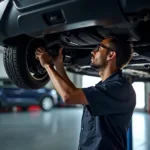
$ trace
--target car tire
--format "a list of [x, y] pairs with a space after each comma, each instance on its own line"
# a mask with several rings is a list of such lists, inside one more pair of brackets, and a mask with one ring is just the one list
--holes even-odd
[[49, 96], [44, 96], [40, 101], [40, 106], [43, 111], [50, 111], [54, 106], [53, 98]]
[[[49, 77], [46, 71], [40, 64], [38, 60], [36, 60], [35, 56], [35, 52], [37, 48], [42, 47], [44, 47], [44, 43], [45, 44], [43, 39], [32, 39], [28, 40], [21, 40], [16, 43], [17, 42], [13, 42], [16, 44], [9, 46], [8, 46], [5, 48], [3, 57], [4, 65], [6, 72], [8, 76], [18, 87], [26, 89], [38, 89], [43, 87], [48, 83], [49, 79]], [[43, 72], [39, 73], [37, 67], [38, 66], [41, 68]]]

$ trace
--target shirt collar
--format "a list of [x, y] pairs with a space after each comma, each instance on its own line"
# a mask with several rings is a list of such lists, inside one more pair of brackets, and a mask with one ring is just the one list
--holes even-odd
[[114, 72], [104, 81], [103, 82], [101, 81], [95, 85], [102, 85], [100, 84], [106, 83], [110, 81], [112, 81], [116, 79], [120, 76], [122, 75], [122, 70], [120, 69]]

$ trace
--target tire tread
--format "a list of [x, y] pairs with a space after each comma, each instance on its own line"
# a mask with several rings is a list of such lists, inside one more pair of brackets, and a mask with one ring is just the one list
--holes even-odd
[[27, 86], [22, 77], [20, 73], [20, 70], [17, 68], [19, 68], [17, 62], [17, 48], [15, 47], [9, 47], [5, 49], [4, 52], [4, 58], [3, 56], [4, 65], [6, 72], [9, 77], [18, 87], [26, 88], [29, 89], [27, 88], [31, 88]]

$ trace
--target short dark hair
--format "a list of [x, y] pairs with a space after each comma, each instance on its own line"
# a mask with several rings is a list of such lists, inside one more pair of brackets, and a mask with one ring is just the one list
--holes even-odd
[[132, 57], [133, 50], [130, 45], [130, 43], [124, 40], [119, 39], [115, 37], [111, 38], [110, 37], [109, 45], [110, 43], [110, 48], [114, 50], [116, 53], [116, 65], [118, 68], [122, 68], [129, 63]]

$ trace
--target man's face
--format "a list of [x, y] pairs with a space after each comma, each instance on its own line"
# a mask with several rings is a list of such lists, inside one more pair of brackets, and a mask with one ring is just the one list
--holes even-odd
[[[107, 55], [108, 57], [108, 50], [105, 48], [101, 46], [99, 46], [91, 52], [92, 57], [91, 58], [91, 67], [92, 67], [99, 70], [99, 69], [104, 68], [107, 66], [108, 62]], [[109, 41], [110, 40], [106, 39], [102, 41], [101, 44], [107, 46], [105, 47], [109, 47]]]

